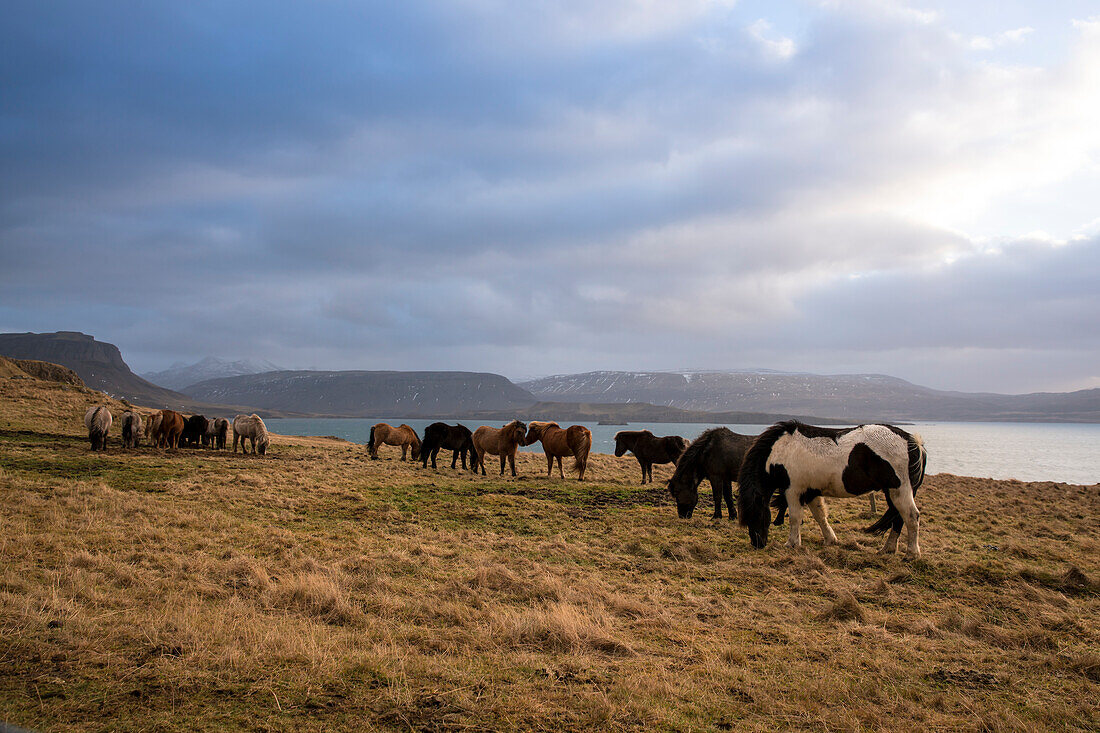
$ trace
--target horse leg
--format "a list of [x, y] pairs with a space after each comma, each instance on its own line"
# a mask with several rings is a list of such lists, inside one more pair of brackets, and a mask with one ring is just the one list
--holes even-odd
[[827, 506], [824, 501], [823, 497], [819, 496], [812, 501], [808, 505], [813, 516], [818, 523], [821, 529], [825, 546], [832, 545], [837, 543], [837, 539], [835, 533], [828, 522], [828, 513]]
[[517, 476], [516, 466], [515, 461], [516, 457], [516, 453], [514, 449], [513, 449], [508, 458], [511, 470], [511, 473], [513, 477]]
[[798, 548], [801, 544], [801, 539], [800, 530], [803, 512], [803, 506], [800, 501], [800, 497], [794, 488], [791, 488], [786, 491], [787, 505], [790, 521], [790, 533], [787, 546], [793, 548]]
[[727, 506], [727, 511], [729, 520], [735, 520], [737, 517], [736, 506], [733, 499], [732, 486], [732, 481], [725, 479], [722, 482], [723, 493]]
[[919, 525], [919, 511], [916, 506], [911, 488], [906, 484], [893, 491], [895, 505], [902, 518], [907, 535], [907, 542], [906, 555], [912, 559], [918, 559], [921, 554], [918, 537]]
[[892, 555], [896, 552], [900, 536], [899, 532], [891, 528], [888, 533], [886, 541], [884, 545], [880, 550], [880, 554], [888, 555]]
[[503, 451], [500, 455], [500, 475], [503, 476], [505, 469], [506, 461], [507, 457]]
[[709, 480], [711, 484], [714, 506], [714, 511], [711, 519], [720, 519], [722, 515], [721, 511], [722, 501], [722, 482], [711, 478]]
[[641, 467], [642, 475], [641, 485], [645, 485], [646, 481], [647, 467], [645, 463], [639, 460], [639, 463]]
[[559, 469], [559, 474], [560, 478], [564, 480], [563, 465], [562, 463], [563, 459], [560, 455], [557, 458], [557, 465]]
[[548, 479], [552, 477], [552, 472], [554, 461], [554, 457], [548, 452], [546, 452], [546, 457], [548, 465], [548, 474], [547, 472]]

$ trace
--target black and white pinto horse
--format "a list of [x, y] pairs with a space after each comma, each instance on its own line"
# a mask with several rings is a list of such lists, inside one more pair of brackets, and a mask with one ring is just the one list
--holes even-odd
[[759, 549], [767, 545], [770, 516], [769, 503], [790, 513], [789, 547], [800, 547], [803, 507], [808, 507], [820, 526], [826, 545], [836, 543], [836, 536], [827, 520], [827, 510], [823, 497], [853, 497], [881, 489], [885, 493], [888, 509], [881, 518], [865, 530], [878, 535], [891, 530], [882, 551], [886, 555], [896, 552], [902, 526], [907, 530], [907, 556], [920, 557], [918, 535], [919, 513], [913, 496], [923, 481], [927, 455], [920, 436], [886, 424], [862, 425], [854, 428], [832, 429], [806, 425], [796, 421], [784, 421], [774, 425], [759, 436], [745, 456], [739, 475], [739, 503], [741, 524], [748, 528], [752, 545]]

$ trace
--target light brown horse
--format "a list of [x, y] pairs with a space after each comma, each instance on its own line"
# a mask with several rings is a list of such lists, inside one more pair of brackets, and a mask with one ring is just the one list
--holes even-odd
[[383, 444], [402, 447], [402, 461], [407, 460], [410, 446], [412, 454], [411, 458], [414, 462], [419, 458], [421, 443], [414, 429], [405, 423], [395, 428], [386, 423], [378, 423], [371, 428], [368, 446], [369, 455], [373, 459], [378, 459], [378, 447]]
[[584, 426], [574, 425], [566, 429], [561, 428], [556, 422], [532, 421], [525, 439], [524, 445], [531, 445], [541, 440], [548, 464], [548, 479], [552, 474], [552, 469], [556, 457], [560, 477], [564, 479], [561, 458], [572, 455], [575, 460], [570, 470], [578, 474], [578, 480], [583, 481], [588, 458], [592, 442], [592, 435], [590, 430]]
[[499, 429], [481, 425], [473, 434], [473, 442], [476, 455], [475, 459], [480, 466], [482, 475], [485, 475], [485, 454], [500, 455], [500, 475], [504, 474], [506, 458], [510, 465], [512, 476], [516, 476], [515, 458], [518, 446], [524, 445], [526, 425], [518, 420], [514, 420]]
[[154, 437], [156, 447], [171, 448], [177, 448], [185, 424], [185, 418], [179, 413], [168, 409], [164, 409], [159, 412], [160, 419]]

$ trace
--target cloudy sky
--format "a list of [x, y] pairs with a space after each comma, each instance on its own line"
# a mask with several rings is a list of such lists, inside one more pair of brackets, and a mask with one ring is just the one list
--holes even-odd
[[297, 368], [470, 369], [518, 377], [591, 370], [767, 368], [825, 373], [882, 372], [937, 388], [1015, 392], [1100, 387], [1100, 14], [1092, 1], [977, 0], [973, 2], [680, 0], [380, 2], [6, 2], [0, 50], [0, 331], [80, 330], [117, 345], [137, 372], [210, 356], [263, 359]]

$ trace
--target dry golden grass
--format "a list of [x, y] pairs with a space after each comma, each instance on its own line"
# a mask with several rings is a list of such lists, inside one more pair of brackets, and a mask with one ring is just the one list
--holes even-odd
[[745, 532], [727, 521], [679, 520], [662, 488], [639, 487], [634, 459], [593, 455], [589, 481], [545, 479], [542, 455], [519, 454], [519, 480], [367, 459], [365, 447], [331, 440], [275, 440], [267, 458], [197, 450], [164, 453], [149, 449], [90, 454], [80, 420], [96, 394], [23, 380], [0, 381], [0, 720], [39, 730], [513, 730], [517, 729], [824, 730], [1096, 730], [1100, 725], [1095, 686], [1100, 682], [1100, 488], [931, 475], [921, 491], [923, 561], [881, 557], [858, 528], [870, 522], [865, 501], [832, 502], [830, 510], [842, 545], [824, 549], [816, 528], [807, 523], [803, 550], [790, 551], [776, 537], [764, 552], [751, 551]]

